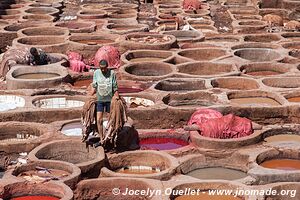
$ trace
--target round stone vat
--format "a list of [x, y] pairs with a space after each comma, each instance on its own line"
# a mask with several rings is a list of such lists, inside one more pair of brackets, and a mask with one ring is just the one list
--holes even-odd
[[81, 77], [83, 78], [78, 78], [74, 80], [73, 87], [76, 88], [87, 88], [91, 85], [92, 81], [92, 77]]
[[22, 23], [16, 23], [8, 25], [3, 28], [5, 31], [12, 32], [16, 32], [22, 29], [27, 28], [29, 28], [41, 26], [43, 25], [41, 23], [31, 22], [24, 22]]
[[[69, 40], [73, 42], [78, 43], [82, 45], [97, 46], [98, 49], [98, 45], [99, 46], [108, 45], [114, 45], [118, 39], [119, 37], [118, 35], [108, 34], [91, 35], [89, 34], [81, 34], [79, 35], [74, 35], [69, 37]], [[97, 50], [97, 49], [95, 49], [95, 53]]]
[[46, 88], [53, 87], [57, 86], [62, 83], [64, 79], [68, 76], [68, 72], [67, 71], [64, 67], [53, 65], [54, 66], [48, 65], [44, 65], [42, 66], [37, 67], [21, 66], [15, 67], [7, 73], [6, 77], [7, 87], [9, 89], [25, 89]]
[[[208, 182], [191, 182], [182, 184], [182, 183], [174, 187], [170, 196], [170, 200], [177, 200], [192, 199], [194, 198], [199, 199], [222, 200], [220, 199], [233, 200], [242, 200], [245, 198], [243, 197], [236, 197], [232, 195], [209, 195], [209, 191], [228, 190], [241, 190], [245, 189], [245, 186], [241, 184], [229, 182], [215, 181], [212, 181]], [[187, 191], [185, 190], [194, 191], [196, 192], [194, 194], [190, 193], [184, 194], [182, 195], [178, 194], [178, 191]], [[199, 192], [197, 194], [197, 191], [201, 191]]]
[[185, 92], [193, 90], [203, 90], [207, 89], [207, 88], [205, 84], [205, 80], [201, 79], [196, 79], [190, 80], [192, 79], [176, 78], [168, 79], [166, 79], [161, 81], [156, 84], [154, 88], [161, 91], [168, 91]]
[[28, 36], [38, 36], [42, 35], [59, 36], [68, 36], [69, 34], [69, 30], [65, 28], [55, 27], [50, 27], [46, 26], [48, 27], [40, 27], [26, 28], [19, 30], [18, 35], [19, 37]]
[[176, 43], [176, 39], [175, 36], [171, 35], [156, 34], [146, 33], [130, 33], [125, 36], [125, 40], [121, 42], [121, 46], [124, 48], [132, 50], [139, 49], [144, 49], [163, 50], [168, 50]]
[[212, 18], [206, 17], [203, 17], [199, 18], [193, 19], [195, 18], [189, 18], [188, 21], [191, 26], [195, 28], [196, 27], [199, 25], [214, 25], [214, 21], [212, 20], [210, 19]]
[[234, 15], [233, 15], [236, 20], [261, 20], [262, 18], [262, 16], [253, 14], [244, 15], [240, 14], [236, 14]]
[[284, 105], [285, 101], [283, 97], [282, 98], [273, 93], [266, 92], [262, 91], [251, 91], [253, 92], [247, 91], [242, 91], [238, 92], [229, 92], [227, 95], [228, 99], [230, 100], [230, 104], [233, 106], [237, 106], [254, 107], [270, 107]]
[[142, 191], [153, 190], [157, 189], [157, 190], [161, 189], [161, 185], [155, 180], [138, 178], [111, 177], [110, 177], [108, 178], [93, 179], [85, 180], [81, 181], [77, 186], [76, 190], [74, 192], [74, 200], [80, 200], [84, 198], [89, 199], [104, 199], [127, 200], [160, 200], [162, 197], [159, 195], [154, 195], [152, 198], [148, 195], [129, 195], [131, 194], [123, 195], [115, 195], [111, 192], [107, 191], [114, 191], [117, 187], [121, 194], [125, 194], [127, 189], [135, 191]]
[[80, 6], [82, 9], [83, 10], [101, 10], [107, 8], [111, 8], [112, 6], [111, 4], [107, 4], [103, 3], [99, 4], [100, 3], [96, 4], [92, 3], [87, 3], [89, 4], [84, 4]]
[[211, 81], [212, 86], [215, 88], [222, 88], [232, 90], [251, 90], [258, 89], [259, 87], [259, 85], [257, 81], [253, 79], [246, 78], [232, 77], [227, 77], [225, 78], [218, 78]]
[[15, 153], [28, 152], [30, 151], [37, 146], [43, 141], [44, 141], [50, 137], [50, 128], [45, 125], [40, 124], [36, 123], [18, 122], [15, 122], [11, 121], [9, 122], [4, 122], [0, 123], [1, 130], [0, 133], [0, 151], [3, 151], [9, 153]]
[[141, 106], [144, 107], [149, 107], [155, 105], [155, 102], [150, 99], [145, 98], [141, 97], [133, 96], [135, 97], [131, 96], [126, 96], [124, 97], [123, 97], [129, 108], [136, 108]]
[[76, 166], [73, 164], [67, 162], [59, 161], [48, 161], [44, 160], [46, 161], [39, 161], [31, 162], [27, 164], [18, 166], [14, 169], [7, 171], [5, 176], [8, 177], [12, 176], [20, 178], [20, 181], [25, 180], [31, 182], [35, 182], [36, 180], [31, 177], [36, 176], [42, 179], [40, 180], [54, 179], [52, 180], [58, 179], [58, 181], [61, 181], [72, 188], [74, 188], [77, 183], [78, 183], [80, 174], [81, 174], [81, 170]]
[[120, 71], [124, 71], [125, 75], [130, 78], [136, 80], [144, 80], [142, 79], [149, 80], [158, 80], [168, 76], [169, 75], [175, 71], [174, 67], [170, 64], [165, 63], [161, 62], [140, 62], [138, 63], [133, 63], [125, 65], [123, 69], [122, 67]]
[[300, 39], [300, 33], [298, 32], [288, 32], [286, 33], [282, 33], [281, 36], [286, 39], [294, 41], [299, 41]]
[[168, 154], [164, 152], [158, 151], [144, 150], [142, 151], [126, 152], [111, 156], [108, 160], [109, 169], [105, 167], [101, 169], [101, 176], [108, 177], [127, 177], [146, 178], [150, 178], [162, 180], [166, 180], [170, 178], [175, 172], [176, 167], [178, 167], [178, 163], [176, 159]]
[[178, 55], [188, 58], [192, 60], [199, 61], [208, 61], [223, 57], [223, 56], [227, 55], [227, 51], [223, 49], [219, 48], [208, 48], [210, 49], [204, 48], [197, 48], [193, 49], [190, 49], [182, 50], [178, 52]]
[[[272, 192], [273, 190], [277, 191], [276, 195], [271, 195], [266, 196], [265, 200], [283, 200], [281, 199], [289, 200], [300, 199], [300, 194], [296, 191], [299, 191], [300, 187], [300, 184], [298, 183], [276, 183], [271, 185], [272, 187]], [[284, 193], [282, 192], [285, 191]]]
[[88, 20], [93, 19], [99, 19], [103, 18], [107, 16], [107, 12], [103, 10], [92, 10], [84, 9], [86, 10], [82, 10], [77, 13], [77, 15], [79, 18]]
[[218, 104], [218, 97], [209, 92], [199, 91], [199, 92], [179, 93], [181, 94], [171, 93], [164, 97], [162, 101], [167, 105], [172, 107], [181, 108], [189, 108], [202, 107], [209, 106], [213, 105]]
[[149, 27], [148, 25], [140, 24], [130, 25], [132, 24], [117, 24], [111, 23], [113, 24], [107, 24], [106, 28], [104, 29], [108, 29], [111, 33], [120, 34], [126, 34], [136, 32], [145, 32], [149, 31]]
[[193, 31], [189, 31], [178, 30], [174, 31], [167, 31], [162, 34], [172, 35], [175, 36], [178, 42], [197, 42], [202, 41], [204, 40], [204, 36], [201, 32]]
[[25, 11], [26, 13], [35, 14], [45, 14], [52, 15], [54, 16], [59, 14], [59, 10], [55, 8], [51, 7], [32, 7], [34, 8], [29, 8], [26, 10]]
[[118, 89], [119, 93], [138, 93], [143, 91], [147, 89], [151, 86], [151, 83], [142, 82], [138, 81], [121, 80], [119, 80], [118, 83]]
[[258, 77], [262, 76], [263, 77], [267, 76], [271, 76], [283, 74], [289, 72], [290, 68], [286, 66], [288, 65], [278, 63], [268, 62], [261, 62], [259, 63], [252, 63], [243, 65], [240, 67], [240, 71], [242, 71], [244, 75]]
[[136, 18], [137, 16], [137, 11], [133, 9], [120, 9], [122, 10], [118, 10], [114, 12], [108, 14], [109, 18], [119, 19], [130, 18]]
[[272, 128], [263, 132], [262, 136], [265, 142], [269, 144], [270, 143], [300, 143], [300, 135], [297, 129], [299, 127], [283, 127], [281, 128]]
[[265, 26], [267, 25], [266, 22], [257, 20], [244, 20], [237, 23], [241, 26], [252, 26], [250, 27], [255, 26]]
[[50, 46], [57, 45], [65, 43], [65, 37], [59, 36], [51, 36], [44, 38], [46, 37], [38, 36], [26, 36], [28, 37], [24, 37], [18, 38], [12, 42], [16, 45], [29, 46], [37, 46], [41, 47], [46, 46]]
[[60, 3], [58, 2], [50, 2], [52, 3], [48, 2], [49, 3], [45, 2], [46, 3], [40, 2], [35, 3], [29, 4], [30, 7], [51, 7], [59, 9], [60, 9], [64, 6]]
[[33, 105], [36, 107], [46, 109], [59, 109], [79, 108], [83, 106], [84, 104], [84, 100], [81, 96], [81, 98], [78, 98], [78, 95], [76, 98], [71, 96], [49, 96], [48, 98], [46, 97], [41, 96], [33, 100]]
[[294, 92], [288, 94], [284, 96], [286, 100], [287, 99], [289, 102], [294, 103], [300, 103], [300, 95], [298, 91]]
[[113, 6], [111, 7], [114, 7], [122, 9], [137, 9], [138, 7], [138, 5], [133, 3], [115, 3], [111, 5]]
[[171, 153], [172, 154], [171, 152], [176, 151], [184, 151], [184, 149], [189, 148], [189, 135], [186, 131], [185, 133], [169, 130], [148, 130], [142, 131], [143, 130], [139, 131], [140, 146], [142, 150], [150, 150], [167, 151]]
[[[300, 176], [300, 158], [297, 149], [291, 149], [285, 148], [281, 150], [267, 149], [257, 155], [256, 159], [256, 163], [251, 164], [253, 165], [249, 173], [252, 176], [257, 177], [261, 184], [276, 182], [299, 182]], [[292, 144], [286, 144], [287, 147]]]
[[81, 140], [58, 140], [46, 143], [45, 143], [37, 147], [29, 153], [28, 157], [30, 161], [35, 161], [43, 159], [50, 160], [56, 160], [68, 162], [74, 164], [81, 169], [82, 175], [84, 177], [97, 177], [99, 174], [101, 168], [104, 164], [105, 156], [104, 151], [102, 147], [96, 148], [98, 149], [92, 148], [86, 148], [86, 144], [81, 142]]
[[82, 132], [83, 126], [81, 120], [76, 120], [63, 124], [61, 130], [60, 130], [64, 135], [69, 136], [73, 136], [80, 137], [82, 136]]
[[282, 46], [283, 47], [287, 49], [300, 49], [300, 42], [286, 42], [288, 43], [283, 43]]
[[21, 15], [21, 11], [20, 11], [16, 9], [3, 9], [5, 10], [0, 10], [0, 19], [9, 20], [15, 20], [19, 19]]
[[125, 63], [147, 62], [151, 62], [162, 61], [166, 62], [170, 61], [173, 55], [173, 53], [169, 51], [165, 51], [149, 50], [131, 50], [133, 51], [128, 51], [121, 56], [121, 60]]
[[[84, 128], [82, 123], [81, 120], [78, 120], [74, 119], [76, 120], [71, 120], [62, 124], [58, 124], [61, 125], [60, 132], [64, 135], [68, 137], [82, 137], [82, 132], [83, 128]], [[108, 123], [107, 119], [104, 118], [103, 125], [103, 126], [104, 131]]]
[[209, 166], [211, 167], [205, 166], [207, 167], [200, 168], [196, 168], [190, 171], [185, 173], [185, 175], [195, 178], [199, 179], [210, 180], [237, 180], [245, 178], [248, 176], [247, 173], [239, 169], [227, 168], [228, 167]]
[[300, 86], [299, 79], [296, 77], [276, 77], [272, 78], [266, 78], [262, 80], [263, 84], [270, 87], [279, 88], [299, 88]]
[[55, 21], [55, 17], [51, 16], [52, 15], [42, 14], [28, 14], [30, 15], [26, 15], [22, 16], [22, 20], [20, 21], [28, 21], [41, 22], [39, 23], [43, 22], [47, 22], [51, 23], [51, 22]]
[[268, 61], [279, 60], [283, 57], [279, 53], [273, 50], [269, 49], [252, 48], [248, 48], [246, 49], [241, 49], [234, 51], [234, 55], [246, 60], [248, 60], [254, 62], [263, 62]]
[[282, 39], [279, 35], [275, 34], [256, 34], [254, 35], [245, 35], [244, 37], [244, 41], [249, 42], [266, 42], [266, 43], [270, 42], [274, 42], [278, 41]]
[[17, 182], [5, 184], [0, 190], [1, 194], [3, 194], [3, 199], [10, 199], [17, 200], [28, 199], [43, 200], [41, 199], [50, 200], [72, 200], [73, 198], [73, 193], [71, 189], [69, 187], [62, 183], [57, 182], [53, 182], [49, 181], [51, 182], [38, 183], [24, 182]]
[[0, 95], [0, 111], [5, 111], [12, 110], [17, 108], [21, 108], [25, 106], [25, 99], [22, 97], [14, 95]]
[[70, 21], [66, 22], [59, 22], [55, 24], [55, 26], [68, 28], [69, 29], [71, 33], [90, 33], [95, 31], [96, 27], [96, 26], [95, 22], [91, 22], [75, 21]]
[[186, 74], [192, 76], [208, 77], [223, 76], [232, 74], [236, 73], [235, 65], [222, 63], [201, 62], [187, 62], [189, 63], [185, 63], [178, 65], [177, 64], [178, 72], [181, 73]]
[[224, 42], [228, 43], [226, 42], [238, 42], [242, 39], [240, 37], [234, 36], [228, 35], [230, 36], [222, 36], [216, 35], [218, 36], [214, 36], [206, 37], [205, 40], [206, 41], [219, 43], [222, 42], [222, 43]]
[[249, 49], [249, 48], [251, 49], [255, 48], [253, 49], [278, 49], [282, 47], [276, 44], [266, 43], [250, 42], [248, 43], [244, 43], [232, 46], [231, 48], [232, 50]]

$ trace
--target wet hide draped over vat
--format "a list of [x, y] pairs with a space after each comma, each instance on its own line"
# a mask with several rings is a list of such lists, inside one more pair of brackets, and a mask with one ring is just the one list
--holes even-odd
[[82, 55], [76, 52], [68, 52], [67, 54], [70, 65], [70, 69], [75, 72], [81, 72], [88, 71], [90, 68], [90, 66], [84, 63]]
[[199, 0], [184, 0], [182, 5], [184, 10], [197, 10], [201, 8], [201, 4]]
[[95, 132], [98, 132], [96, 122], [96, 111], [97, 101], [96, 97], [92, 97], [94, 98], [90, 98], [87, 102], [86, 100], [85, 104], [84, 104], [81, 116], [82, 116], [81, 119], [83, 125], [82, 136], [82, 141], [86, 141], [91, 133], [95, 134]]
[[123, 98], [119, 98], [114, 95], [112, 99], [110, 109], [110, 113], [107, 126], [104, 135], [104, 139], [102, 145], [106, 151], [114, 150], [119, 151], [134, 150], [139, 149], [139, 139], [137, 130], [134, 127], [131, 119], [127, 117], [127, 106], [125, 101]]
[[253, 132], [252, 124], [251, 120], [244, 118], [239, 117], [232, 114], [229, 114], [224, 116], [220, 113], [214, 110], [208, 109], [198, 109], [192, 116], [188, 124], [190, 125], [194, 124], [198, 125], [199, 129], [201, 132], [200, 134], [205, 137], [223, 139], [238, 138], [247, 136], [252, 134]]
[[111, 100], [110, 113], [107, 126], [105, 132], [104, 136], [105, 135], [103, 143], [103, 146], [107, 146], [111, 145], [114, 148], [118, 147], [117, 146], [118, 133], [121, 131], [124, 125], [128, 118], [127, 115], [126, 101], [122, 98], [117, 98], [115, 94]]
[[108, 67], [112, 69], [117, 69], [121, 66], [120, 55], [121, 57], [120, 53], [117, 48], [116, 48], [112, 46], [104, 46], [99, 49], [98, 50], [95, 55], [94, 61], [94, 65], [97, 67], [99, 67], [99, 62], [102, 60], [106, 60], [108, 63]]

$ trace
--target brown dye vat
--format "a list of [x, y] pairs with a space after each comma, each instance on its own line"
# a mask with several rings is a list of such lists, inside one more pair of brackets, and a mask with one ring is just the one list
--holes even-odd
[[92, 82], [92, 80], [91, 79], [88, 79], [84, 80], [79, 80], [74, 82], [74, 87], [79, 88], [84, 87], [88, 87]]
[[299, 103], [300, 101], [300, 97], [293, 97], [286, 99], [290, 102], [295, 102]]
[[156, 169], [151, 167], [137, 166], [133, 166], [129, 167], [124, 167], [122, 168], [117, 170], [118, 173], [129, 174], [137, 174], [141, 175], [152, 174], [159, 172], [160, 171]]
[[195, 178], [202, 179], [210, 179], [229, 180], [235, 180], [244, 178], [248, 175], [244, 172], [239, 170], [231, 169], [220, 167], [208, 167], [210, 168], [206, 168], [198, 169], [194, 170], [186, 174], [187, 175]]
[[96, 39], [92, 40], [94, 39], [90, 39], [88, 40], [82, 40], [76, 41], [76, 42], [89, 45], [98, 45], [111, 43], [115, 42], [113, 40], [105, 39]]
[[59, 74], [51, 73], [25, 73], [27, 74], [23, 74], [15, 76], [15, 78], [20, 79], [45, 79], [52, 78], [60, 76]]
[[54, 169], [49, 169], [45, 170], [30, 170], [22, 173], [17, 176], [20, 177], [21, 177], [29, 181], [32, 179], [36, 178], [35, 177], [43, 179], [53, 179], [53, 178], [57, 179], [61, 179], [65, 177], [70, 175], [70, 173], [62, 170]]
[[162, 58], [150, 57], [146, 57], [142, 58], [135, 58], [128, 60], [131, 62], [153, 62], [162, 60]]
[[260, 71], [246, 72], [247, 75], [256, 76], [269, 76], [282, 74], [280, 72], [270, 71], [266, 70], [264, 71]]
[[186, 195], [180, 196], [175, 198], [174, 200], [242, 200], [242, 198], [232, 196], [228, 195], [209, 195], [208, 191], [204, 193], [201, 193], [201, 192], [197, 195]]
[[290, 142], [288, 141], [293, 142], [300, 142], [300, 135], [283, 134], [278, 134], [280, 135], [276, 135], [265, 138], [264, 141], [269, 142]]
[[265, 168], [273, 169], [284, 170], [300, 170], [300, 160], [286, 159], [274, 159], [266, 161], [265, 161], [259, 165]]
[[277, 106], [282, 105], [273, 99], [266, 97], [248, 97], [246, 98], [240, 98], [230, 99], [232, 105], [233, 104], [237, 104], [247, 106]]

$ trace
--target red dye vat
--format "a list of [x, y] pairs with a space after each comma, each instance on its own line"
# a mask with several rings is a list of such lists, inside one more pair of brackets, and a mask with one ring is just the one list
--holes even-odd
[[17, 197], [10, 199], [13, 200], [59, 200], [59, 198], [48, 196], [23, 196], [21, 197]]
[[137, 93], [143, 91], [143, 89], [139, 88], [124, 87], [118, 87], [119, 94], [120, 93]]
[[141, 149], [148, 150], [170, 150], [179, 148], [185, 146], [187, 146], [189, 143], [183, 140], [175, 138], [147, 138], [143, 139], [140, 139], [140, 143]]

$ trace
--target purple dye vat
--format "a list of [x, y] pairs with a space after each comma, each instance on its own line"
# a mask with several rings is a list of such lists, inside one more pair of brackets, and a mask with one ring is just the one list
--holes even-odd
[[188, 142], [180, 139], [174, 138], [166, 138], [162, 137], [160, 138], [148, 138], [140, 139], [140, 143], [141, 149], [146, 150], [170, 150], [180, 148], [189, 144]]

